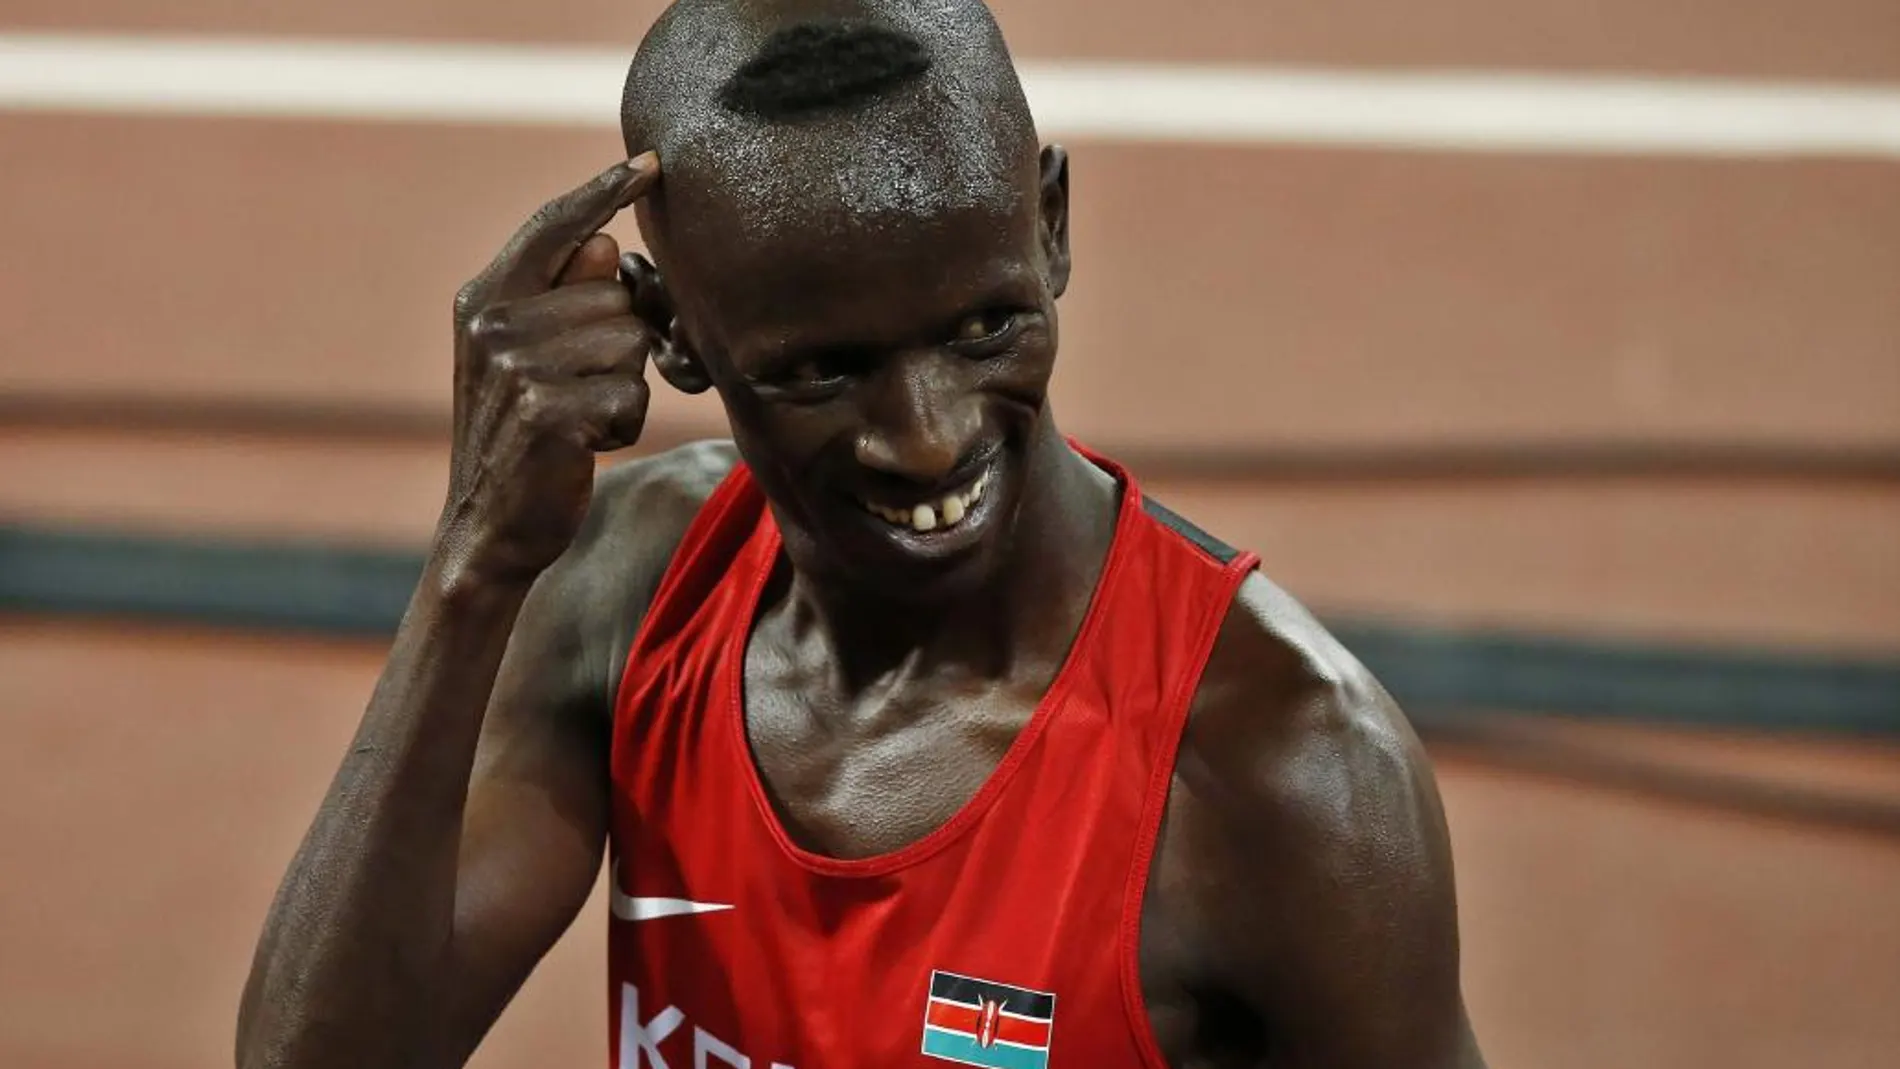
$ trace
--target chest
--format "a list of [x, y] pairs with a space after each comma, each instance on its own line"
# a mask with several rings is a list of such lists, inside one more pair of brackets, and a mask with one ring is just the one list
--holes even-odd
[[[1125, 893], [1142, 792], [1122, 789], [1120, 737], [1105, 729], [1099, 701], [1049, 702], [1012, 688], [943, 681], [929, 690], [893, 688], [881, 705], [831, 708], [822, 689], [774, 658], [741, 661], [744, 689], [709, 688], [705, 700], [677, 701], [675, 688], [634, 723], [643, 745], [625, 748], [616, 781], [623, 804], [615, 834], [625, 908], [610, 933], [611, 976], [620, 1001], [615, 1043], [620, 1066], [709, 1064], [865, 1069], [959, 1063], [1047, 1069], [1145, 1069], [1123, 992]], [[635, 906], [662, 899], [711, 903], [703, 913], [645, 917]]]
[[[1019, 690], [941, 682], [934, 689], [885, 696], [854, 710], [832, 696], [784, 656], [767, 652], [747, 658], [745, 725], [758, 773], [789, 835], [807, 849], [830, 857], [861, 858], [891, 853], [924, 839], [952, 820], [992, 777], [1035, 712], [1038, 696]], [[1213, 926], [1202, 903], [1192, 893], [1192, 845], [1164, 815], [1139, 912], [1136, 959], [1144, 1013], [1160, 1053], [1173, 1069], [1237, 1069], [1258, 1066], [1263, 1045], [1257, 1021], [1205, 972], [1205, 942]]]
[[[621, 1004], [621, 1066], [649, 1064], [653, 1053], [693, 1063], [702, 1033], [764, 1065], [916, 1065], [919, 1036], [933, 1035], [930, 1012], [954, 1015], [949, 1032], [981, 1038], [1002, 1026], [1010, 999], [1048, 994], [1055, 1022], [1049, 1064], [1116, 1069], [1259, 1066], [1230, 1057], [1220, 996], [1197, 974], [1203, 928], [1174, 876], [1153, 882], [1144, 902], [1130, 895], [1140, 839], [1161, 826], [1152, 873], [1185, 873], [1187, 853], [1158, 814], [1150, 784], [1161, 763], [1154, 688], [1101, 687], [1094, 680], [1123, 681], [1128, 673], [1077, 673], [1048, 701], [1049, 685], [1001, 684], [952, 676], [860, 688], [861, 702], [848, 703], [782, 648], [755, 643], [729, 665], [731, 685], [695, 672], [628, 720], [641, 745], [621, 749], [628, 766], [616, 773], [631, 818], [616, 830], [616, 853], [627, 861], [628, 896], [688, 897], [715, 903], [719, 912], [615, 924], [611, 960]], [[944, 973], [976, 979], [994, 997], [950, 1005], [932, 994]], [[800, 999], [796, 1017], [775, 1011], [786, 989], [826, 995]], [[890, 1011], [871, 1032], [859, 1007], [872, 1002]], [[1159, 1045], [1159, 1060], [1142, 1053], [1148, 1035]], [[1141, 997], [1126, 998], [1131, 974]]]
[[945, 676], [872, 687], [851, 698], [843, 697], [818, 668], [801, 664], [793, 653], [771, 644], [756, 643], [746, 656], [743, 719], [746, 739], [759, 779], [790, 839], [816, 854], [853, 860], [895, 852], [925, 838], [954, 819], [990, 780], [1034, 715], [1041, 696], [1030, 686]]

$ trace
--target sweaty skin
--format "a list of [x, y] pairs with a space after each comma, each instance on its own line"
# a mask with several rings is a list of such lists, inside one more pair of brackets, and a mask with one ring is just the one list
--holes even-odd
[[[1046, 394], [1057, 345], [1056, 302], [1070, 278], [1068, 157], [1015, 127], [1021, 102], [962, 71], [960, 95], [924, 83], [869, 111], [775, 133], [667, 111], [668, 65], [654, 61], [630, 94], [629, 150], [642, 153], [540, 211], [456, 300], [456, 417], [449, 492], [427, 567], [362, 723], [271, 910], [240, 1010], [236, 1060], [243, 1067], [425, 1068], [460, 1065], [593, 889], [608, 834], [611, 700], [633, 637], [687, 522], [741, 456], [771, 500], [790, 565], [767, 593], [746, 650], [744, 723], [763, 780], [788, 831], [806, 848], [843, 858], [882, 854], [924, 837], [962, 807], [995, 768], [1073, 644], [1109, 546], [1119, 489], [1058, 433]], [[1415, 737], [1378, 683], [1289, 597], [1255, 574], [1232, 605], [1190, 711], [1141, 919], [1141, 987], [1160, 1048], [1176, 1068], [1470, 1069], [1483, 1065], [1463, 1010], [1449, 845], [1435, 787]], [[647, 358], [674, 388], [719, 391], [734, 437], [624, 464], [593, 482], [593, 453], [633, 443], [645, 416]], [[744, 43], [808, 9], [867, 8], [838, 0], [773, 4], [710, 1], [678, 5], [664, 23], [689, 40]], [[994, 473], [982, 506], [957, 528], [920, 534], [873, 516], [863, 504], [933, 501], [980, 469]], [[979, 3], [927, 5], [959, 47], [1003, 52]], [[615, 212], [635, 204], [658, 270], [596, 233]], [[989, 116], [993, 137], [946, 140], [942, 132]], [[918, 182], [913, 161], [955, 148]], [[853, 152], [869, 135], [883, 155]]]

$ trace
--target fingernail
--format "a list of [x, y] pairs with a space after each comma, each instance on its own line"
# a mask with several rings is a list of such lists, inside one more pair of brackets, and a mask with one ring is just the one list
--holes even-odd
[[627, 165], [630, 172], [637, 174], [644, 174], [658, 169], [659, 160], [657, 152], [647, 151], [629, 160]]

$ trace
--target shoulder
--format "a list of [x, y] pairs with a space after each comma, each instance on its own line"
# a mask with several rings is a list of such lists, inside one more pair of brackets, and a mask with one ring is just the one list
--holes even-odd
[[1401, 710], [1372, 674], [1293, 597], [1257, 571], [1243, 582], [1223, 622], [1199, 688], [1182, 745], [1182, 773], [1215, 786], [1235, 806], [1226, 819], [1283, 824], [1348, 812], [1379, 798], [1379, 808], [1404, 808], [1423, 800], [1430, 776], [1424, 752]]
[[729, 440], [715, 440], [690, 443], [608, 468], [597, 478], [591, 507], [573, 546], [562, 561], [571, 569], [634, 568], [660, 560], [661, 571], [701, 507], [737, 464], [737, 451]]
[[1257, 573], [1243, 584], [1222, 626], [1183, 734], [1151, 879], [1152, 952], [1167, 952], [1173, 970], [1247, 1008], [1252, 1020], [1269, 1022], [1281, 1043], [1308, 1052], [1294, 1063], [1334, 1066], [1470, 1066], [1480, 1064], [1465, 1021], [1458, 985], [1457, 927], [1448, 834], [1426, 755], [1398, 707], [1370, 673], [1293, 598]]
[[590, 508], [572, 545], [537, 584], [537, 591], [559, 592], [561, 602], [571, 609], [585, 609], [601, 601], [623, 606], [631, 598], [642, 603], [651, 596], [681, 539], [702, 506], [737, 463], [736, 449], [727, 440], [691, 443], [607, 468], [597, 477]]
[[729, 441], [708, 441], [688, 444], [609, 468], [598, 477], [589, 511], [572, 546], [537, 582], [516, 631], [542, 656], [570, 664], [573, 679], [591, 705], [602, 705], [611, 698], [626, 652], [687, 529], [710, 496], [737, 464], [736, 450]]
[[[1191, 908], [1214, 956], [1272, 953], [1286, 963], [1300, 959], [1305, 941], [1351, 942], [1354, 936], [1404, 928], [1428, 943], [1452, 930], [1449, 844], [1438, 796], [1424, 749], [1394, 701], [1365, 668], [1291, 596], [1257, 573], [1244, 582], [1220, 630], [1181, 740], [1161, 843], [1159, 877], [1192, 873]], [[1255, 926], [1268, 915], [1284, 919], [1265, 944], [1237, 933], [1263, 934]], [[1235, 910], [1236, 902], [1249, 902], [1257, 911]]]

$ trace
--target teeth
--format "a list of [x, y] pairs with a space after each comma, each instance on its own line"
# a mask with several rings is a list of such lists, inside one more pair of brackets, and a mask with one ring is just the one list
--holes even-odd
[[954, 526], [962, 521], [980, 498], [990, 478], [990, 473], [986, 471], [961, 492], [947, 495], [935, 502], [920, 504], [908, 509], [892, 508], [870, 502], [864, 503], [867, 510], [889, 523], [923, 533]]

